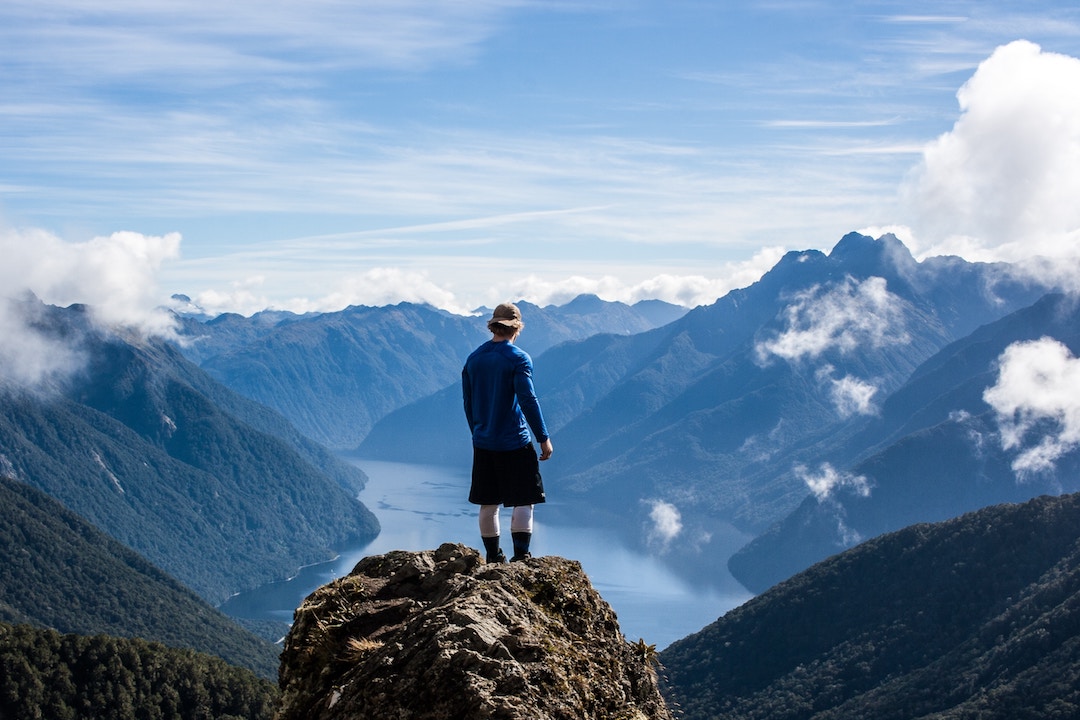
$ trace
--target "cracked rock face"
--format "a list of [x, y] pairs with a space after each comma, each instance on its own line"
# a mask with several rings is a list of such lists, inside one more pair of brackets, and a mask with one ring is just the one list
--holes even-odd
[[651, 655], [642, 644], [629, 644], [621, 634], [614, 612], [592, 587], [579, 563], [554, 556], [501, 565], [485, 565], [477, 551], [462, 545], [447, 544], [434, 551], [392, 553], [365, 558], [347, 575], [313, 592], [297, 610], [282, 654], [279, 680], [283, 694], [278, 720], [360, 719], [459, 720], [486, 718], [512, 720], [671, 719], [659, 692]]

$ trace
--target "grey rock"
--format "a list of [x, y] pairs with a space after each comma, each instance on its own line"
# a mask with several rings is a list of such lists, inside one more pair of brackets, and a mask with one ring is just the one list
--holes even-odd
[[546, 720], [670, 720], [672, 716], [658, 691], [654, 652], [643, 642], [629, 644], [620, 631], [615, 613], [595, 590], [578, 562], [552, 556], [499, 565], [485, 564], [477, 551], [458, 544], [445, 544], [433, 551], [392, 553], [364, 558], [349, 574], [314, 591], [297, 610], [282, 655], [280, 673], [282, 703], [277, 720], [318, 720], [367, 718], [424, 720], [513, 719]]

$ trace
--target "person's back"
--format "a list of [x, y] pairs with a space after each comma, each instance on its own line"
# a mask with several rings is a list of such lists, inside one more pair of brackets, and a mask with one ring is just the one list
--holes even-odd
[[529, 355], [508, 340], [498, 341], [492, 340], [483, 344], [470, 355], [463, 370], [463, 388], [467, 419], [470, 425], [474, 446], [490, 450], [509, 451], [530, 443], [530, 425], [540, 441], [546, 438], [546, 430], [532, 383], [532, 365]]
[[[505, 562], [505, 556], [499, 546], [500, 536], [498, 508], [502, 505], [513, 507], [511, 526], [514, 548], [513, 560], [528, 559], [533, 523], [533, 506], [547, 500], [537, 460], [548, 460], [553, 450], [533, 384], [531, 357], [513, 343], [523, 327], [518, 307], [506, 302], [496, 308], [488, 325], [493, 337], [470, 354], [462, 370], [462, 386], [464, 410], [472, 438], [473, 464], [469, 501], [480, 506], [479, 523], [488, 562]], [[539, 459], [532, 443], [532, 436], [541, 444]]]

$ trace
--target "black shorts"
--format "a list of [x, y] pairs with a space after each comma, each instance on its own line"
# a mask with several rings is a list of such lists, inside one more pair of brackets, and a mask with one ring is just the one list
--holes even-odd
[[545, 503], [545, 494], [535, 447], [530, 443], [517, 450], [507, 451], [492, 451], [474, 447], [474, 453], [469, 503], [481, 505], [493, 505], [518, 506]]

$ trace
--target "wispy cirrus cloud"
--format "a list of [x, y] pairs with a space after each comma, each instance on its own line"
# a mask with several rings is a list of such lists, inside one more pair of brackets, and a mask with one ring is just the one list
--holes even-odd
[[[73, 242], [130, 228], [149, 236], [184, 235], [184, 255], [164, 267], [168, 290], [251, 299], [252, 278], [263, 278], [258, 296], [279, 306], [296, 299], [306, 302], [372, 272], [422, 273], [464, 306], [490, 301], [492, 258], [510, 255], [496, 270], [518, 284], [559, 292], [588, 278], [599, 288], [613, 275], [625, 296], [680, 284], [677, 297], [695, 299], [733, 286], [723, 277], [766, 247], [827, 248], [850, 228], [903, 223], [896, 196], [897, 180], [955, 110], [953, 95], [966, 76], [1020, 28], [1075, 48], [1077, 12], [1064, 2], [1020, 10], [1009, 4], [963, 2], [944, 12], [928, 1], [906, 6], [904, 14], [853, 14], [839, 3], [714, 7], [697, 3], [576, 3], [524, 0], [268, 3], [180, 0], [88, 4], [79, 0], [13, 0], [0, 5], [0, 63], [6, 86], [0, 102], [2, 211], [20, 225], [67, 233]], [[329, 235], [344, 240], [323, 256]]]
[[482, 0], [464, 3], [445, 3], [426, 0], [361, 0], [351, 3], [317, 0], [304, 3], [263, 3], [244, 0], [228, 3], [187, 0], [147, 3], [125, 0], [93, 5], [77, 0], [12, 0], [4, 3], [0, 56], [15, 56], [21, 62], [54, 69], [64, 76], [113, 77], [168, 76], [180, 81], [217, 85], [234, 84], [252, 75], [265, 77], [267, 73], [307, 75], [346, 68], [421, 69], [440, 62], [470, 60], [477, 45], [497, 30], [502, 12], [526, 4], [519, 0]]

